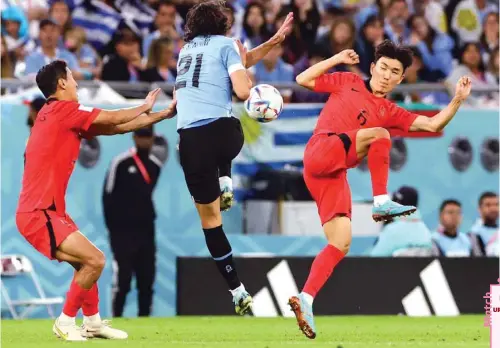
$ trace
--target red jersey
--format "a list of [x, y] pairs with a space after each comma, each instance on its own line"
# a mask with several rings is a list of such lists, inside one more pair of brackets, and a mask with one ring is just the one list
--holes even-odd
[[79, 154], [81, 138], [80, 134], [88, 129], [101, 110], [96, 108], [82, 106], [78, 102], [49, 100], [39, 112], [27, 144], [25, 154], [25, 165], [22, 183], [22, 188], [18, 205], [17, 212], [28, 212], [55, 207], [57, 214], [65, 214], [65, 195], [68, 183]]
[[327, 92], [332, 93], [320, 114], [314, 133], [314, 134], [327, 133], [341, 133], [353, 130], [364, 128], [382, 127], [388, 129], [394, 128], [407, 132], [418, 115], [411, 113], [406, 110], [399, 107], [385, 98], [377, 97], [371, 93], [369, 84], [364, 81], [357, 75], [353, 73], [341, 72], [329, 74], [324, 74], [315, 80], [315, 92]]

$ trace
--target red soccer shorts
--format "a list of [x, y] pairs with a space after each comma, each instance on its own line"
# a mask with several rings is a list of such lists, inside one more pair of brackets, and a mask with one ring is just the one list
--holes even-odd
[[55, 254], [58, 247], [69, 235], [78, 230], [78, 228], [74, 222], [67, 214], [62, 216], [51, 210], [37, 210], [37, 211], [25, 213], [16, 213], [16, 222], [18, 229], [25, 239], [38, 251], [51, 260], [55, 259]]
[[351, 204], [351, 194], [347, 178], [347, 169], [355, 167], [359, 164], [356, 151], [356, 136], [358, 129], [344, 133], [338, 134], [318, 134], [313, 136], [309, 141], [306, 147], [304, 155], [304, 180], [311, 194], [317, 205], [322, 225], [337, 216], [346, 216], [351, 219], [352, 202]]

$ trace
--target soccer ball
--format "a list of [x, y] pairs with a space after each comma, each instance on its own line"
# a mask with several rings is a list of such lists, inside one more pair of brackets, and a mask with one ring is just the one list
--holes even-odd
[[249, 98], [244, 102], [245, 109], [249, 116], [259, 122], [263, 122], [264, 123], [273, 121], [280, 115], [283, 109], [283, 99], [279, 91], [271, 85], [265, 84], [260, 84], [251, 88]]

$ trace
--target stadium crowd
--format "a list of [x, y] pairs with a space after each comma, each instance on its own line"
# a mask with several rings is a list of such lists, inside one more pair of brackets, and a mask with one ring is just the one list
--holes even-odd
[[[282, 23], [288, 12], [293, 11], [295, 19], [292, 32], [281, 46], [275, 48], [251, 70], [256, 83], [293, 83], [295, 76], [316, 62], [348, 48], [355, 48], [361, 59], [359, 66], [335, 66], [336, 71], [351, 71], [363, 76], [368, 76], [376, 45], [386, 38], [412, 47], [415, 62], [407, 71], [404, 83], [427, 82], [446, 82], [453, 87], [459, 77], [466, 74], [472, 77], [474, 86], [499, 85], [499, 18], [497, 1], [484, 0], [228, 0], [225, 5], [232, 24], [230, 35], [241, 40], [249, 49], [264, 43]], [[77, 79], [132, 82], [138, 81], [175, 83], [176, 59], [183, 44], [183, 25], [189, 8], [201, 0], [1, 0], [2, 31], [1, 78], [32, 79], [40, 67], [56, 58], [67, 60]], [[445, 92], [427, 92], [396, 96], [400, 100], [431, 103], [446, 103], [450, 97]], [[300, 91], [293, 93], [283, 90], [285, 100], [297, 102], [322, 102], [328, 96]], [[498, 102], [498, 94], [483, 94], [472, 95], [471, 101], [478, 103]]]
[[[498, 257], [500, 253], [500, 243], [498, 231], [499, 205], [498, 194], [488, 191], [482, 193], [478, 200], [477, 208], [479, 216], [472, 226], [462, 226], [462, 203], [455, 199], [444, 199], [440, 205], [436, 226], [427, 226], [422, 219], [419, 210], [409, 217], [399, 219], [385, 223], [375, 244], [369, 252], [369, 256], [378, 257], [405, 256], [435, 256], [458, 257]], [[394, 193], [392, 199], [401, 204], [412, 204], [418, 208], [419, 194], [415, 188], [408, 186], [403, 186]]]

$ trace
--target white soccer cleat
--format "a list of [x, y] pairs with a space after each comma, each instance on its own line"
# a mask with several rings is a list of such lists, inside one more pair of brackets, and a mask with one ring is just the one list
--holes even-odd
[[64, 340], [69, 341], [86, 341], [86, 338], [82, 336], [82, 332], [80, 328], [76, 326], [76, 322], [61, 322], [58, 317], [55, 322], [52, 329], [55, 335]]
[[128, 338], [128, 334], [124, 331], [116, 329], [111, 327], [109, 320], [92, 321], [84, 319], [82, 327], [82, 336], [90, 338], [98, 338], [109, 339], [122, 340]]

